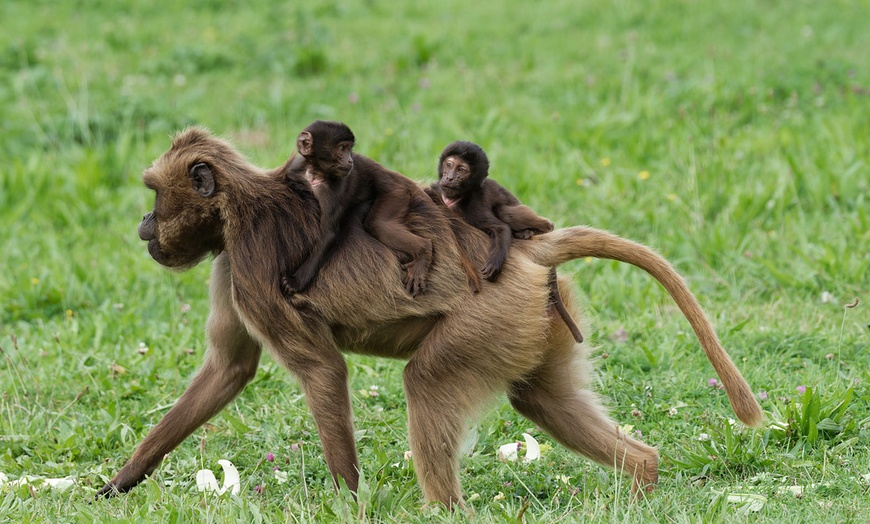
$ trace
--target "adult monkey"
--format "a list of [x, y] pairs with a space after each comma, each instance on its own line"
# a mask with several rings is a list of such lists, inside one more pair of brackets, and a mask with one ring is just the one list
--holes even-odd
[[[351, 490], [356, 491], [359, 477], [345, 362], [339, 350], [409, 359], [403, 375], [408, 407], [410, 441], [419, 482], [426, 500], [463, 505], [458, 475], [459, 450], [466, 421], [495, 393], [506, 390], [512, 406], [566, 446], [604, 465], [614, 465], [633, 478], [634, 489], [651, 489], [657, 480], [658, 451], [619, 432], [588, 387], [582, 356], [561, 319], [548, 313], [548, 268], [575, 257], [593, 256], [627, 261], [649, 272], [664, 285], [687, 317], [720, 376], [739, 419], [751, 425], [761, 424], [762, 414], [749, 387], [727, 355], [695, 299], [670, 264], [647, 248], [594, 228], [567, 228], [515, 244], [497, 284], [483, 282], [480, 294], [469, 294], [464, 273], [459, 266], [460, 242], [477, 265], [487, 257], [489, 241], [481, 231], [457, 224], [454, 238], [446, 216], [423, 216], [416, 218], [430, 226], [435, 248], [427, 293], [412, 299], [401, 284], [399, 262], [391, 251], [362, 230], [362, 208], [308, 292], [311, 307], [295, 310], [282, 296], [278, 276], [302, 263], [318, 229], [318, 204], [305, 180], [290, 185], [284, 180], [288, 164], [268, 172], [251, 165], [227, 143], [193, 127], [176, 136], [171, 147], [142, 176], [146, 185], [156, 191], [155, 210], [144, 216], [138, 232], [155, 261], [173, 268], [189, 268], [209, 254], [216, 254], [210, 281], [211, 309], [207, 325], [208, 347], [204, 364], [180, 399], [149, 433], [117, 475], [97, 493], [97, 497], [128, 491], [154, 470], [164, 456], [235, 397], [256, 372], [262, 344], [299, 379], [318, 429], [332, 477], [342, 476]], [[563, 284], [563, 300], [570, 306], [572, 301]]]

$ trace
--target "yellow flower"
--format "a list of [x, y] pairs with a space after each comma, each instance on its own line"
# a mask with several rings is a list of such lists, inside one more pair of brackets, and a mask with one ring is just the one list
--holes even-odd
[[66, 316], [70, 318], [73, 316], [73, 311], [71, 309], [67, 309], [66, 312]]
[[503, 492], [499, 492], [495, 497], [494, 495], [493, 501], [499, 501], [504, 499], [505, 497], [504, 493]]
[[393, 135], [394, 131], [392, 128], [388, 127], [387, 129], [386, 127], [385, 133], [388, 137], [389, 136]]
[[39, 279], [34, 277], [31, 280], [32, 285], [38, 285], [40, 281]]
[[642, 180], [646, 180], [650, 177], [650, 173], [647, 171], [645, 170], [638, 173], [638, 177]]
[[585, 181], [581, 178], [578, 178], [576, 182], [576, 183], [578, 186], [582, 186], [584, 182]]
[[677, 195], [673, 193], [671, 193], [667, 195], [667, 199], [670, 201], [674, 201], [677, 199]]
[[584, 259], [587, 264], [591, 264], [593, 261], [593, 257], [585, 257], [585, 259]]
[[610, 158], [606, 157], [600, 160], [600, 164], [602, 167], [606, 167], [610, 165], [612, 163], [611, 162]]

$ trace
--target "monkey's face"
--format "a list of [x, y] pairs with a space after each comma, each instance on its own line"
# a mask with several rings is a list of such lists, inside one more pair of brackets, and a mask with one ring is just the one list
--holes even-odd
[[145, 185], [156, 192], [154, 210], [145, 214], [138, 228], [139, 237], [148, 243], [148, 251], [154, 260], [167, 267], [182, 270], [194, 266], [207, 255], [221, 250], [223, 243], [219, 208], [214, 197], [216, 192], [214, 174], [210, 165], [204, 162], [193, 161], [186, 155], [177, 155], [171, 150], [154, 163], [143, 175]]
[[473, 190], [481, 184], [475, 184], [472, 169], [469, 163], [459, 156], [448, 156], [442, 160], [439, 166], [439, 183], [444, 203], [449, 207], [455, 206], [468, 192]]
[[349, 175], [353, 167], [354, 163], [352, 153], [353, 142], [349, 141], [343, 141], [336, 144], [330, 148], [324, 147], [322, 151], [315, 151], [318, 154], [317, 163], [321, 170], [325, 175], [339, 178], [343, 178]]
[[310, 181], [315, 185], [328, 177], [341, 178], [348, 176], [353, 167], [352, 150], [356, 139], [348, 126], [339, 122], [319, 121], [314, 122], [301, 132], [297, 139], [297, 150], [309, 163], [307, 174]]

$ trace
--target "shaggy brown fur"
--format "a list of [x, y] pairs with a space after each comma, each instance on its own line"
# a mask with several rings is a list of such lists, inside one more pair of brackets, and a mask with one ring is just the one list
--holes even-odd
[[[443, 203], [473, 226], [487, 233], [491, 239], [490, 253], [482, 270], [483, 278], [495, 282], [506, 259], [513, 238], [528, 239], [535, 235], [553, 231], [553, 223], [547, 219], [539, 216], [528, 207], [523, 205], [512, 193], [488, 177], [489, 171], [488, 157], [479, 145], [465, 141], [456, 141], [445, 147], [440, 156], [438, 167], [438, 181], [431, 186]], [[556, 270], [552, 267], [549, 277], [551, 302], [578, 343], [583, 343], [582, 334], [561, 300]]]
[[322, 212], [318, 242], [303, 264], [291, 275], [283, 275], [282, 288], [287, 296], [306, 290], [316, 276], [335, 243], [341, 241], [342, 224], [350, 211], [364, 203], [371, 205], [364, 223], [366, 231], [390, 248], [403, 260], [405, 289], [413, 296], [425, 291], [427, 274], [432, 261], [432, 241], [418, 234], [417, 230], [408, 227], [408, 215], [415, 211], [425, 214], [436, 213], [431, 204], [417, 184], [398, 173], [388, 170], [373, 160], [353, 152], [355, 138], [350, 128], [343, 123], [317, 120], [305, 128], [297, 139], [297, 149], [304, 162], [293, 162], [288, 173], [288, 179], [308, 178], [319, 201]]
[[[266, 172], [250, 164], [226, 143], [200, 129], [189, 129], [177, 135], [171, 148], [146, 171], [144, 181], [157, 192], [155, 210], [144, 219], [139, 235], [149, 242], [149, 251], [160, 264], [178, 268], [188, 267], [210, 253], [216, 253], [210, 283], [211, 308], [207, 326], [208, 348], [204, 364], [177, 403], [148, 434], [122, 469], [97, 495], [106, 496], [131, 489], [155, 469], [163, 456], [233, 399], [255, 374], [262, 346], [298, 378], [319, 431], [327, 464], [334, 477], [342, 476], [351, 490], [357, 490], [359, 473], [347, 380], [348, 372], [341, 350], [409, 360], [403, 374], [408, 408], [408, 430], [418, 479], [426, 500], [462, 506], [462, 494], [458, 478], [459, 450], [467, 422], [498, 392], [507, 392], [511, 405], [566, 446], [602, 464], [614, 466], [634, 479], [634, 487], [651, 489], [657, 479], [658, 451], [620, 432], [591, 391], [583, 352], [559, 318], [549, 313], [548, 268], [572, 258], [593, 256], [623, 260], [645, 269], [662, 282], [689, 319], [722, 380], [739, 418], [753, 425], [761, 422], [761, 413], [748, 386], [725, 353], [692, 294], [667, 262], [645, 247], [591, 228], [571, 228], [544, 234], [512, 247], [497, 284], [483, 281], [481, 293], [469, 294], [460, 259], [460, 243], [477, 265], [488, 256], [488, 238], [477, 229], [458, 223], [455, 237], [444, 213], [434, 216], [411, 215], [411, 227], [425, 229], [434, 246], [428, 292], [412, 299], [401, 284], [399, 263], [391, 251], [364, 231], [361, 212], [346, 223], [348, 230], [308, 291], [310, 307], [297, 310], [281, 295], [279, 276], [296, 268], [310, 251], [318, 226], [318, 205], [307, 183], [293, 189], [283, 180], [286, 166]], [[571, 295], [563, 291], [563, 300], [571, 306]]]

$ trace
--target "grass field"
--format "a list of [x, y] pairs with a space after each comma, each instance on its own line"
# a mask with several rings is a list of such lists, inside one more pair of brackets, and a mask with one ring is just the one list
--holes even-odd
[[[660, 490], [632, 504], [627, 480], [570, 453], [499, 401], [475, 428], [478, 441], [460, 469], [463, 486], [475, 522], [667, 521], [855, 522], [870, 516], [870, 313], [870, 66], [870, 4], [857, 1], [576, 1], [487, 3], [454, 1], [364, 2], [193, 1], [167, 11], [160, 2], [6, 0], [0, 8], [0, 184], [0, 470], [10, 482], [26, 476], [76, 479], [68, 490], [5, 484], [0, 489], [0, 522], [244, 521], [467, 521], [468, 515], [423, 506], [408, 450], [400, 363], [350, 355], [351, 387], [364, 481], [358, 501], [333, 491], [312, 419], [295, 381], [267, 356], [253, 382], [232, 405], [170, 454], [151, 479], [124, 497], [89, 503], [181, 392], [202, 360], [210, 261], [182, 274], [167, 272], [150, 259], [135, 229], [154, 198], [139, 181], [142, 170], [169, 145], [170, 133], [196, 122], [230, 138], [261, 166], [276, 166], [292, 151], [298, 131], [315, 118], [342, 119], [354, 129], [359, 151], [417, 180], [433, 180], [438, 152], [453, 139], [470, 139], [487, 149], [497, 179], [557, 226], [588, 224], [649, 244], [676, 264], [715, 323], [726, 347], [758, 394], [770, 427], [752, 431], [729, 421], [733, 414], [690, 328], [661, 287], [639, 269], [609, 261], [582, 260], [561, 266], [581, 291], [595, 329], [591, 334], [598, 386], [617, 420], [663, 453]], [[230, 459], [241, 471], [241, 493], [218, 497], [197, 492], [194, 472]], [[528, 431], [545, 446], [540, 461], [504, 464], [495, 451]]]

